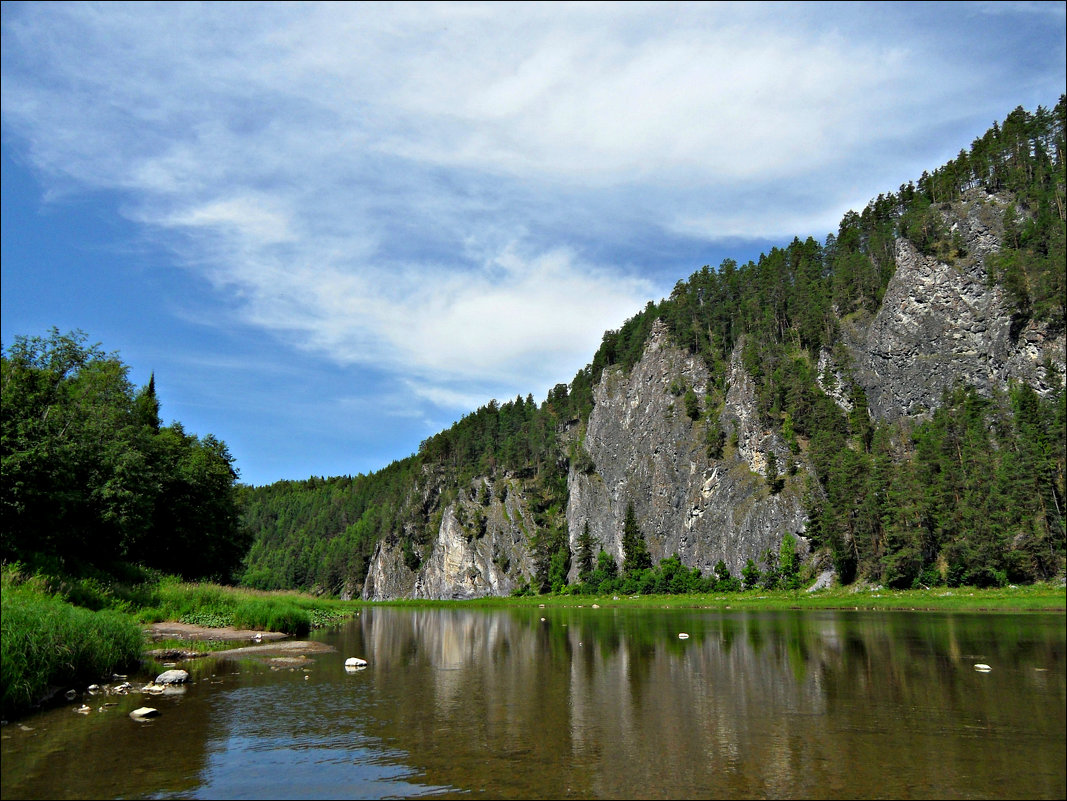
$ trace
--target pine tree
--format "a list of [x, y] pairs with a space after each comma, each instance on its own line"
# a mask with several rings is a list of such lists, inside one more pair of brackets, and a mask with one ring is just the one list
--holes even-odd
[[623, 571], [629, 575], [639, 570], [650, 568], [652, 564], [651, 557], [643, 536], [638, 526], [632, 502], [627, 507], [624, 523], [622, 543], [624, 555]]
[[586, 521], [577, 541], [577, 554], [578, 576], [580, 581], [587, 581], [593, 570], [595, 554], [598, 546], [596, 538], [590, 532], [589, 522]]

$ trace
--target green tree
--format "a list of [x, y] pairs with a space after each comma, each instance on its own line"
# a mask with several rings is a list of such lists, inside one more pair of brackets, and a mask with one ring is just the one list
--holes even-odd
[[700, 402], [694, 390], [690, 387], [685, 392], [683, 396], [683, 401], [686, 412], [689, 418], [695, 421], [699, 419], [701, 414]]
[[797, 541], [793, 533], [785, 532], [780, 546], [778, 563], [780, 576], [779, 582], [783, 589], [798, 589], [800, 580], [799, 576], [800, 560], [797, 551]]
[[243, 558], [249, 540], [239, 525], [232, 458], [223, 443], [209, 435], [202, 440], [184, 434], [179, 424], [161, 429], [154, 377], [137, 393], [128, 379], [129, 368], [114, 354], [105, 354], [98, 345], [87, 345], [84, 332], [64, 334], [53, 328], [48, 337], [19, 337], [2, 355], [2, 463], [0, 489], [4, 525], [0, 541], [0, 558], [58, 563], [61, 570], [76, 572], [91, 564], [105, 569], [117, 561], [136, 561], [192, 577], [210, 576], [228, 578]]
[[624, 555], [623, 572], [627, 574], [631, 574], [644, 569], [651, 568], [652, 562], [644, 537], [638, 526], [632, 502], [627, 505], [624, 522], [622, 542]]
[[585, 520], [581, 534], [578, 536], [576, 558], [578, 569], [578, 576], [580, 581], [584, 582], [588, 580], [594, 568], [594, 555], [598, 547], [597, 539], [590, 532], [589, 522]]
[[758, 567], [752, 558], [748, 558], [742, 572], [742, 580], [744, 589], [753, 589], [759, 585], [762, 575]]
[[776, 494], [781, 490], [783, 482], [779, 475], [777, 457], [773, 450], [768, 450], [766, 457], [766, 482], [772, 493]]

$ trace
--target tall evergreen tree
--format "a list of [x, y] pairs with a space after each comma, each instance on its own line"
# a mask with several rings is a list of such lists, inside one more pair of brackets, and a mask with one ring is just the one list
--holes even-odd
[[627, 575], [652, 566], [651, 556], [649, 552], [643, 535], [637, 523], [632, 501], [627, 506], [624, 522], [622, 542], [624, 558], [623, 570]]

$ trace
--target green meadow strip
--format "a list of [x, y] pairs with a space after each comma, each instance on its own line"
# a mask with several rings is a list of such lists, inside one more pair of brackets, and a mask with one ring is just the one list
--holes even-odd
[[588, 607], [594, 604], [610, 608], [702, 608], [724, 610], [795, 610], [840, 609], [939, 611], [1067, 612], [1067, 590], [1060, 582], [1024, 586], [988, 589], [964, 587], [911, 590], [858, 589], [840, 587], [815, 592], [754, 590], [745, 592], [678, 595], [605, 595], [553, 595], [485, 598], [452, 601], [408, 600], [374, 602], [374, 605], [403, 607], [458, 606], [481, 608], [558, 607]]

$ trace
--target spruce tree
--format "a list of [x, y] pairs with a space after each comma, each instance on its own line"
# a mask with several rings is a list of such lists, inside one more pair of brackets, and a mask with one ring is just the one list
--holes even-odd
[[624, 560], [623, 569], [625, 573], [629, 574], [652, 566], [651, 557], [643, 536], [638, 526], [632, 502], [627, 507], [624, 523], [623, 534], [623, 544]]

